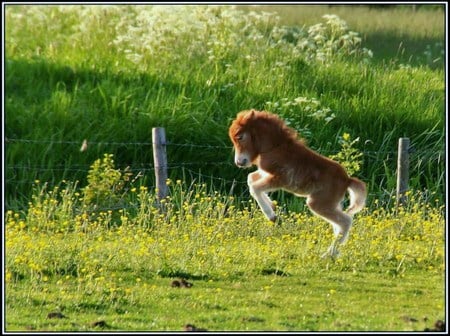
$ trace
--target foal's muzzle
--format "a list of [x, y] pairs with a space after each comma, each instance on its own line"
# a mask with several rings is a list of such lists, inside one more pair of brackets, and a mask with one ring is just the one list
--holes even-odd
[[246, 158], [238, 158], [235, 160], [235, 164], [239, 167], [247, 167], [249, 164], [249, 160]]
[[234, 161], [236, 165], [237, 166], [241, 168], [247, 168], [252, 166], [252, 162], [248, 153], [244, 152], [236, 152], [235, 154]]

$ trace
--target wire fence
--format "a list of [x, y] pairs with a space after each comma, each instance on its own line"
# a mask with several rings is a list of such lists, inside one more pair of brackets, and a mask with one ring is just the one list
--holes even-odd
[[[77, 141], [68, 141], [47, 139], [39, 140], [28, 139], [8, 138], [5, 141], [6, 145], [12, 145], [16, 143], [29, 144], [41, 144], [64, 145], [73, 145], [81, 148], [83, 146], [83, 142]], [[232, 151], [234, 146], [228, 145], [195, 144], [193, 143], [179, 143], [167, 141], [165, 145], [168, 147], [181, 148], [192, 148], [216, 150], [223, 150]], [[88, 144], [89, 147], [95, 146], [100, 147], [134, 147], [153, 146], [154, 142], [137, 142], [139, 141], [131, 142], [89, 141]], [[385, 157], [389, 155], [397, 155], [397, 149], [387, 149], [367, 150], [363, 148], [361, 151], [367, 158], [374, 158]], [[445, 154], [444, 146], [441, 151], [435, 151], [431, 154], [428, 148], [418, 149], [412, 146], [410, 152], [416, 156], [425, 155], [429, 157], [431, 155], [432, 158], [441, 159]], [[339, 152], [336, 150], [320, 149], [322, 155], [333, 155]], [[215, 162], [206, 162], [206, 164], [213, 165], [227, 164], [227, 162]], [[196, 162], [185, 162], [181, 165], [194, 164], [199, 164]], [[154, 163], [143, 163], [146, 165]], [[316, 148], [311, 148], [314, 150], [319, 150]]]
[[[20, 171], [32, 172], [36, 174], [51, 172], [67, 173], [82, 175], [87, 175], [91, 168], [92, 163], [81, 164], [71, 163], [38, 164], [34, 163], [26, 164], [10, 164], [6, 162], [4, 166], [7, 178], [4, 186], [11, 189], [17, 186], [32, 186], [35, 182], [35, 178], [28, 178], [34, 174], [26, 174], [25, 178], [17, 179], [15, 172]], [[179, 170], [180, 175], [189, 175], [191, 180], [206, 181], [229, 186], [233, 185], [246, 186], [246, 180], [237, 178], [242, 175], [241, 170], [236, 170], [236, 178], [226, 178], [202, 172], [206, 167], [227, 170], [236, 169], [232, 160], [223, 161], [204, 161], [170, 162], [170, 156], [166, 168], [171, 172]], [[45, 139], [40, 140], [13, 138], [6, 138], [5, 143], [6, 150], [15, 144], [46, 145], [74, 146], [77, 151], [82, 150], [83, 146], [102, 148], [112, 150], [116, 147], [124, 148], [150, 146], [154, 145], [152, 141], [146, 142], [139, 141], [129, 142], [95, 141], [86, 142]], [[154, 162], [151, 160], [143, 162], [123, 163], [116, 165], [118, 169], [126, 169], [135, 174], [151, 176], [152, 180], [155, 172]], [[206, 149], [214, 151], [226, 151], [231, 152], [234, 148], [230, 145], [219, 145], [184, 143], [178, 143], [167, 141], [165, 147], [174, 148]], [[398, 149], [389, 150], [385, 149], [375, 151], [362, 149], [361, 151], [367, 160], [383, 159], [394, 163], [397, 159]], [[439, 151], [419, 150], [412, 148], [412, 153], [415, 157], [426, 156], [428, 160], [445, 161], [445, 150]], [[369, 193], [369, 197], [390, 199], [395, 193], [395, 188], [391, 189], [382, 189]], [[325, 151], [321, 150], [320, 153], [327, 156], [335, 154], [339, 151]], [[156, 188], [153, 184], [148, 188]], [[14, 210], [24, 210], [22, 209], [10, 209]]]
[[[47, 139], [39, 140], [11, 138], [6, 138], [5, 141], [6, 145], [17, 143], [34, 144], [41, 144], [72, 145], [80, 147], [83, 145], [83, 142], [77, 141], [67, 141]], [[144, 146], [153, 146], [154, 142], [120, 142], [98, 141], [88, 141], [89, 146], [99, 146], [112, 147], [117, 146], [121, 147]], [[179, 143], [167, 141], [165, 145], [168, 146], [177, 147], [202, 148], [215, 149], [232, 150], [234, 146], [228, 145], [195, 144], [191, 143]], [[380, 150], [362, 150], [363, 153], [367, 155], [392, 154], [396, 154], [397, 150], [378, 149]], [[419, 150], [417, 149], [413, 149], [414, 153], [424, 153], [429, 152], [425, 149]], [[337, 151], [324, 150], [326, 151], [321, 154], [328, 155], [337, 153]]]

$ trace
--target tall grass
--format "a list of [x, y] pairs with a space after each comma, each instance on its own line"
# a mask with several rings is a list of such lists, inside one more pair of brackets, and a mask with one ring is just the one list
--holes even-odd
[[[268, 12], [252, 11], [226, 6], [91, 6], [69, 5], [58, 6], [20, 5], [6, 7], [6, 67], [5, 81], [7, 202], [9, 207], [22, 208], [30, 197], [32, 184], [36, 179], [56, 184], [63, 179], [78, 181], [85, 186], [88, 167], [105, 153], [113, 153], [121, 168], [130, 165], [133, 172], [142, 171], [145, 177], [142, 183], [152, 186], [151, 127], [161, 126], [166, 128], [168, 140], [169, 173], [173, 180], [198, 173], [217, 178], [224, 190], [230, 190], [232, 180], [245, 181], [245, 173], [232, 167], [232, 152], [227, 135], [228, 124], [239, 110], [250, 108], [269, 109], [285, 118], [314, 149], [328, 155], [339, 152], [339, 137], [345, 132], [360, 138], [359, 149], [364, 152], [364, 162], [360, 177], [368, 182], [373, 198], [379, 198], [395, 189], [396, 142], [399, 137], [409, 136], [415, 150], [412, 157], [411, 188], [437, 193], [442, 200], [444, 189], [444, 74], [441, 68], [430, 68], [418, 58], [412, 64], [396, 62], [381, 64], [372, 60], [379, 50], [368, 49], [363, 38], [348, 23], [333, 15], [319, 18], [315, 21], [298, 24]], [[423, 38], [424, 25], [407, 31], [412, 35]], [[88, 141], [87, 151], [79, 151], [84, 138]], [[441, 12], [431, 12], [429, 17], [440, 17]], [[375, 12], [371, 17], [380, 18], [385, 13]], [[443, 39], [443, 33], [432, 38]], [[329, 8], [328, 14], [337, 9]]]

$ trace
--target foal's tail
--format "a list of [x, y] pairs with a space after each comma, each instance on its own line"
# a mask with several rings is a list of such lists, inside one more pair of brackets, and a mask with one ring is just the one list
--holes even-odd
[[351, 215], [352, 215], [362, 210], [365, 205], [366, 198], [367, 192], [365, 183], [356, 178], [350, 178], [350, 183], [348, 189], [350, 196], [350, 203], [349, 207], [346, 212]]

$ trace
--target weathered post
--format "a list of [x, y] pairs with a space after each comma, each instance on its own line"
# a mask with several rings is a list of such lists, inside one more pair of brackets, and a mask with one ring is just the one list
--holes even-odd
[[409, 138], [400, 138], [398, 144], [398, 150], [397, 173], [397, 186], [396, 197], [397, 207], [402, 204], [406, 203], [406, 193], [408, 189], [409, 169], [409, 150], [410, 142]]
[[167, 171], [167, 163], [166, 144], [166, 140], [165, 129], [160, 127], [152, 129], [153, 156], [154, 160], [155, 176], [156, 187], [158, 204], [160, 207], [160, 201], [168, 196], [167, 179], [168, 176]]

